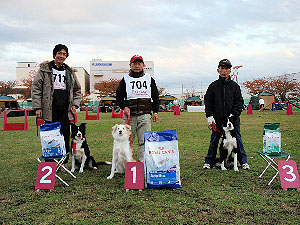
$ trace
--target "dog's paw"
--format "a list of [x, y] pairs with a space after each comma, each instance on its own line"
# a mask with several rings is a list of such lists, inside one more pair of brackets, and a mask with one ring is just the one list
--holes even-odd
[[113, 177], [113, 175], [111, 175], [106, 178], [108, 179], [112, 179]]
[[93, 167], [94, 170], [97, 170], [97, 167]]
[[225, 167], [220, 169], [224, 171], [227, 170]]
[[239, 171], [239, 169], [238, 168], [234, 168], [234, 171]]
[[83, 173], [83, 170], [79, 170], [79, 173]]
[[75, 173], [75, 169], [71, 169], [72, 174], [74, 171]]

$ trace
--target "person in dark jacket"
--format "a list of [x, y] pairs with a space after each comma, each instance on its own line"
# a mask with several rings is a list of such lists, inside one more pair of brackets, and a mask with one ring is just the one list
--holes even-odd
[[157, 87], [154, 78], [151, 77], [150, 74], [145, 73], [143, 69], [145, 65], [142, 56], [134, 55], [130, 61], [130, 69], [129, 74], [126, 74], [121, 80], [117, 89], [116, 94], [116, 103], [120, 108], [124, 110], [124, 114], [123, 118], [125, 123], [129, 117], [129, 125], [132, 127], [131, 142], [133, 144], [136, 134], [138, 138], [138, 143], [137, 160], [143, 163], [144, 159], [144, 131], [151, 131], [151, 114], [154, 123], [158, 120], [159, 102], [159, 95]]
[[[43, 119], [46, 123], [57, 122], [61, 122], [61, 131], [64, 137], [66, 152], [70, 152], [70, 120], [73, 120], [76, 112], [76, 108], [78, 108], [81, 100], [81, 87], [75, 73], [75, 71], [66, 64], [64, 62], [69, 55], [67, 46], [58, 43], [53, 50], [53, 56], [54, 60], [41, 63], [38, 71], [33, 81], [32, 88], [32, 104], [33, 108], [36, 112], [36, 116]], [[63, 162], [67, 163], [69, 157]]]
[[243, 109], [244, 102], [239, 85], [235, 82], [231, 80], [230, 76], [232, 64], [228, 59], [224, 59], [219, 62], [217, 71], [219, 74], [219, 79], [211, 83], [208, 88], [204, 97], [205, 107], [206, 116], [208, 120], [208, 124], [211, 126], [215, 124], [217, 129], [212, 131], [210, 143], [208, 151], [203, 168], [211, 168], [215, 164], [215, 160], [217, 153], [218, 144], [221, 136], [221, 132], [223, 131], [222, 124], [227, 121], [227, 117], [233, 117], [234, 121], [234, 126], [237, 136], [237, 142], [239, 150], [238, 155], [238, 159], [243, 169], [248, 169], [250, 168], [247, 162], [247, 156], [243, 145], [241, 136], [240, 131], [240, 115]]

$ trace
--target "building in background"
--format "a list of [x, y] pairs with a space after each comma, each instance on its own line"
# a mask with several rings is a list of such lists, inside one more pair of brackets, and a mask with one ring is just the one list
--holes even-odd
[[[18, 66], [16, 68], [16, 79], [18, 83], [18, 87], [16, 88], [24, 88], [22, 85], [24, 79], [33, 78], [34, 78], [39, 68], [39, 63], [35, 62], [18, 62]], [[77, 69], [76, 75], [81, 86], [81, 92], [82, 94], [86, 94], [90, 93], [90, 76], [86, 70], [82, 67], [73, 67], [76, 71]]]
[[30, 77], [35, 77], [36, 74], [39, 68], [39, 64], [36, 62], [17, 62], [18, 66], [16, 68], [16, 79], [18, 83], [18, 86], [21, 86], [22, 84], [22, 80], [27, 79]]
[[276, 79], [280, 77], [285, 78], [286, 78], [291, 81], [293, 80], [299, 82], [300, 84], [300, 72], [294, 72], [296, 73], [285, 74], [278, 76], [273, 77], [276, 78]]
[[81, 86], [81, 92], [84, 96], [85, 95], [90, 93], [90, 76], [88, 72], [82, 67], [72, 67], [74, 68], [76, 72], [75, 72], [79, 82]]
[[[103, 61], [100, 59], [92, 59], [92, 61], [90, 61], [90, 87], [91, 93], [95, 93], [95, 87], [94, 89], [95, 84], [100, 82], [102, 81], [106, 81], [110, 79], [122, 79], [125, 74], [128, 74], [130, 68], [129, 63], [129, 61]], [[144, 67], [145, 72], [150, 74], [153, 78], [154, 76], [154, 65], [153, 61], [145, 61], [145, 69]]]

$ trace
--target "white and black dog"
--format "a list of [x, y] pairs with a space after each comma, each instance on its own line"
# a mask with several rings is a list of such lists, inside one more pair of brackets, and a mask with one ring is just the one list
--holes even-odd
[[223, 170], [227, 170], [225, 166], [229, 160], [229, 157], [230, 159], [232, 152], [234, 155], [234, 161], [233, 159], [234, 165], [234, 169], [235, 171], [239, 171], [237, 164], [237, 151], [238, 153], [237, 137], [236, 132], [234, 128], [233, 121], [233, 117], [229, 117], [227, 120], [227, 122], [223, 124], [223, 127], [224, 133], [221, 144], [219, 148], [220, 152], [220, 156], [221, 168]]
[[85, 135], [86, 133], [86, 123], [82, 123], [80, 126], [76, 126], [76, 125], [72, 123], [71, 126], [71, 134], [72, 142], [71, 140], [72, 158], [72, 167], [71, 172], [75, 172], [75, 169], [79, 168], [79, 173], [83, 173], [83, 168], [86, 166], [93, 169], [97, 169], [97, 166], [103, 164], [112, 164], [108, 162], [102, 162], [96, 163], [96, 162], [93, 157], [93, 156], [90, 155], [90, 150], [87, 143]]

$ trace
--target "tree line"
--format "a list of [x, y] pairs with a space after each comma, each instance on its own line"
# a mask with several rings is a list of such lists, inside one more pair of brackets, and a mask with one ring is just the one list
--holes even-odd
[[[271, 78], [259, 78], [252, 81], [246, 81], [241, 85], [246, 88], [251, 96], [255, 96], [262, 92], [267, 92], [275, 95], [279, 99], [283, 102], [294, 100], [299, 101], [300, 97], [300, 84], [295, 80], [291, 80], [286, 77], [282, 76], [283, 77]], [[23, 99], [27, 99], [31, 98], [31, 91], [32, 83], [34, 76], [30, 75], [27, 79], [24, 79], [20, 82], [23, 88], [16, 90], [15, 87], [17, 87], [17, 80], [4, 81], [0, 81], [0, 94], [5, 96], [11, 94], [21, 94]], [[111, 79], [94, 84], [97, 91], [98, 90], [100, 97], [105, 96], [115, 96], [116, 90], [119, 84], [120, 80], [118, 79]], [[160, 96], [170, 94], [163, 88], [159, 88], [159, 92]], [[195, 92], [194, 87], [191, 91], [186, 90], [185, 96], [193, 95], [193, 92]], [[89, 93], [85, 93], [84, 97], [88, 96]]]

